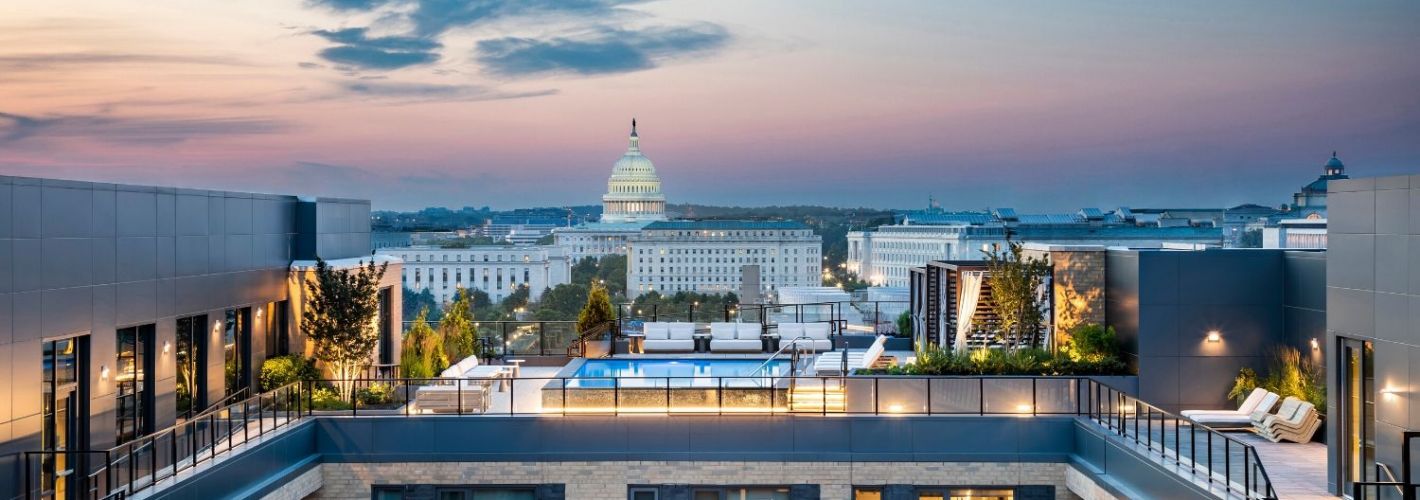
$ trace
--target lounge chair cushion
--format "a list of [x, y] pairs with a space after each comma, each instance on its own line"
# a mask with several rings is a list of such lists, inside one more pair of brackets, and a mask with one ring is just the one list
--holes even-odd
[[832, 329], [828, 323], [807, 323], [803, 325], [805, 335], [816, 340], [828, 340]]
[[736, 338], [743, 340], [755, 340], [759, 339], [762, 333], [762, 325], [758, 323], [738, 323], [736, 326]]
[[1238, 427], [1245, 428], [1252, 423], [1248, 415], [1235, 413], [1231, 414], [1208, 414], [1194, 415], [1187, 417], [1195, 422], [1212, 427]]
[[710, 347], [713, 352], [724, 352], [728, 351], [745, 352], [761, 352], [762, 348], [762, 342], [757, 338], [752, 340], [744, 339], [724, 339], [714, 338], [711, 342]]
[[1240, 414], [1249, 415], [1256, 410], [1268, 393], [1268, 391], [1262, 388], [1255, 388], [1241, 404], [1237, 409], [1211, 410], [1185, 410], [1179, 413], [1186, 417], [1195, 415], [1206, 414]]
[[710, 324], [710, 333], [713, 341], [731, 340], [736, 338], [737, 325], [733, 323], [725, 323], [718, 322]]
[[801, 323], [778, 323], [778, 332], [781, 338], [786, 339], [794, 339], [805, 335], [805, 325]]
[[670, 331], [669, 338], [672, 340], [692, 340], [695, 332], [695, 324], [686, 322], [677, 322], [675, 323], [670, 323]]
[[694, 341], [691, 339], [678, 340], [670, 339], [662, 339], [660, 340], [646, 340], [643, 344], [644, 349], [648, 352], [689, 352], [694, 350]]
[[646, 340], [664, 340], [669, 338], [669, 325], [665, 323], [655, 322], [649, 322], [644, 324], [643, 332], [644, 332]]

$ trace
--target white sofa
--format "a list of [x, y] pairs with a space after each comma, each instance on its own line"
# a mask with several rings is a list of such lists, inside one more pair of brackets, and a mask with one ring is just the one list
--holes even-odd
[[438, 413], [481, 413], [487, 410], [491, 399], [489, 394], [493, 389], [492, 379], [500, 379], [511, 375], [511, 366], [480, 365], [478, 355], [468, 357], [449, 367], [439, 374], [439, 380], [418, 388], [415, 393], [415, 404], [420, 410]]
[[723, 323], [717, 322], [710, 324], [710, 333], [711, 337], [710, 348], [713, 352], [762, 352], [762, 344], [759, 332], [761, 325], [753, 323]]
[[[778, 331], [781, 341], [781, 347], [797, 339], [798, 344], [805, 347], [810, 347], [818, 352], [829, 351], [833, 349], [831, 337], [831, 324], [824, 322], [816, 322], [812, 323], [778, 323]], [[808, 337], [802, 340], [801, 337]]]
[[644, 324], [643, 331], [645, 335], [643, 347], [646, 352], [689, 352], [694, 350], [694, 323], [678, 322], [674, 323], [660, 322], [649, 322]]

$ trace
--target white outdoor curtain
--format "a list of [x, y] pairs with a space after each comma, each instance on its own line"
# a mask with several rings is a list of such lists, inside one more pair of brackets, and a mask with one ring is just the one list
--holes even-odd
[[967, 334], [972, 328], [972, 320], [977, 309], [982, 285], [985, 273], [977, 271], [960, 272], [958, 280], [960, 292], [960, 299], [958, 303], [956, 336], [953, 350], [965, 350]]

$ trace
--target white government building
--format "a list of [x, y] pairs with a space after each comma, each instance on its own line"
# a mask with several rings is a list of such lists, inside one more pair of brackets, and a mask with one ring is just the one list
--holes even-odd
[[986, 212], [948, 212], [937, 209], [909, 212], [897, 224], [880, 226], [869, 231], [852, 231], [847, 234], [848, 252], [845, 267], [873, 286], [907, 288], [911, 270], [933, 260], [985, 260], [988, 249], [1004, 247], [1009, 232], [1012, 241], [1045, 243], [1059, 245], [1094, 245], [1157, 248], [1169, 245], [1192, 245], [1217, 246], [1223, 243], [1223, 229], [1214, 223], [1164, 217], [1151, 212], [1133, 211], [1122, 207], [1114, 211], [1086, 208], [1074, 213], [1046, 214], [1018, 214], [1013, 209], [1001, 208]]
[[629, 240], [628, 273], [628, 295], [632, 298], [651, 291], [669, 295], [681, 291], [718, 294], [729, 292], [740, 293], [744, 265], [757, 265], [760, 269], [760, 293], [772, 293], [780, 287], [816, 286], [820, 284], [822, 239], [803, 223], [790, 221], [759, 221], [707, 220], [703, 221], [665, 221], [651, 223], [643, 228], [640, 235]]
[[437, 302], [452, 301], [458, 288], [485, 291], [493, 301], [502, 300], [520, 287], [528, 287], [533, 300], [537, 299], [544, 290], [569, 281], [571, 263], [564, 249], [556, 245], [520, 246], [485, 245], [466, 248], [443, 248], [435, 246], [417, 246], [379, 249], [378, 254], [398, 257], [404, 261], [402, 280], [404, 288], [416, 291], [429, 290]]
[[666, 220], [664, 195], [661, 190], [661, 182], [651, 161], [641, 151], [635, 122], [633, 118], [628, 149], [614, 165], [607, 187], [607, 192], [602, 196], [603, 211], [600, 221], [555, 230], [556, 244], [565, 247], [574, 263], [586, 257], [601, 257], [607, 255], [627, 255], [629, 240], [639, 235], [643, 227], [653, 222]]

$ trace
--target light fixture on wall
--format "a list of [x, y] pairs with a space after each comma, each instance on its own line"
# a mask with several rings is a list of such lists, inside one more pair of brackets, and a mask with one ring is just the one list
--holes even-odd
[[1318, 350], [1320, 349], [1320, 345], [1318, 340], [1319, 339], [1313, 338], [1311, 339], [1310, 340], [1310, 345], [1313, 350]]
[[1211, 343], [1216, 343], [1221, 342], [1221, 333], [1217, 330], [1211, 330], [1206, 333], [1205, 341]]
[[171, 342], [167, 341], [164, 341], [163, 346], [162, 353], [165, 355], [169, 354], [171, 350]]
[[106, 380], [109, 378], [110, 372], [109, 368], [105, 365], [101, 365], [100, 372], [100, 380]]
[[259, 306], [256, 310], [256, 312], [255, 316], [258, 321], [262, 318], [263, 312], [263, 308]]

